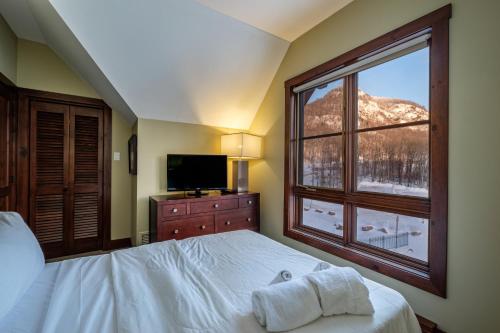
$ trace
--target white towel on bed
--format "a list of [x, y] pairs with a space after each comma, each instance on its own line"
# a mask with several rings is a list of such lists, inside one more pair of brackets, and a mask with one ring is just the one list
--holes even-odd
[[321, 316], [322, 312], [314, 287], [304, 278], [284, 282], [271, 285], [257, 290], [252, 293], [252, 305], [255, 316], [260, 324], [266, 327], [267, 331], [273, 332], [286, 331], [305, 325]]
[[322, 310], [323, 316], [338, 315], [343, 314], [369, 315], [374, 313], [374, 309], [369, 297], [369, 292], [361, 275], [355, 270], [349, 267], [334, 267], [311, 273], [304, 277], [314, 286], [318, 296]]
[[270, 283], [270, 285], [283, 282], [289, 281], [292, 279], [292, 275], [290, 271], [286, 270], [281, 270], [277, 275]]
[[315, 272], [324, 270], [328, 269], [332, 267], [332, 265], [326, 262], [319, 262], [315, 267], [313, 271]]

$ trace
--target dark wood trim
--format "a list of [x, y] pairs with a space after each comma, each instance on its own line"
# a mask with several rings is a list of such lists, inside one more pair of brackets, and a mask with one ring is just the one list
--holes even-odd
[[[435, 11], [286, 81], [285, 86], [285, 142], [284, 235], [415, 286], [440, 296], [446, 297], [447, 232], [448, 162], [448, 66], [449, 51], [448, 28], [452, 5], [447, 5]], [[301, 186], [297, 184], [298, 148], [302, 139], [299, 134], [300, 124], [296, 101], [298, 95], [293, 92], [294, 87], [304, 84], [338, 68], [352, 64], [363, 55], [379, 50], [404, 38], [427, 30], [431, 31], [430, 48], [430, 119], [413, 123], [389, 125], [376, 128], [356, 129], [357, 82], [355, 73], [347, 76], [344, 83], [345, 98], [344, 125], [343, 134], [347, 138], [344, 142], [344, 190], [339, 190]], [[356, 191], [356, 176], [354, 161], [356, 134], [360, 132], [411, 126], [429, 124], [430, 188], [430, 198], [407, 197], [398, 195], [381, 194]], [[393, 254], [388, 251], [380, 250], [356, 242], [352, 224], [356, 206], [429, 219], [429, 259], [427, 263], [407, 257]], [[300, 198], [318, 199], [330, 202], [339, 202], [344, 204], [344, 235], [343, 239], [300, 225]]]
[[16, 193], [17, 189], [16, 174], [16, 150], [17, 142], [16, 138], [17, 126], [17, 94], [15, 88], [9, 80], [0, 73], [0, 96], [5, 100], [4, 109], [0, 110], [5, 121], [3, 129], [4, 133], [0, 133], [0, 143], [2, 147], [0, 147], [0, 160], [0, 209], [5, 210], [14, 210], [16, 206]]
[[422, 331], [422, 333], [445, 333], [445, 332], [439, 329], [436, 323], [433, 322], [417, 314], [416, 315], [416, 316]]
[[7, 86], [14, 88], [16, 88], [16, 85], [6, 76], [2, 73], [0, 71], [0, 82]]
[[100, 108], [109, 107], [103, 100], [94, 98], [78, 96], [74, 95], [50, 92], [24, 88], [18, 88], [19, 95], [28, 96], [33, 99], [41, 100], [56, 101], [54, 102], [61, 101], [74, 105], [81, 105], [83, 106]]
[[360, 57], [389, 45], [396, 41], [412, 35], [418, 32], [433, 26], [436, 22], [445, 21], [451, 18], [452, 8], [450, 3], [430, 13], [407, 24], [366, 43], [320, 65], [313, 68], [286, 81], [285, 85], [293, 87], [300, 85], [319, 77], [332, 70], [341, 66], [346, 66], [354, 62]]
[[111, 110], [108, 106], [104, 106], [104, 113], [103, 121], [104, 129], [104, 151], [103, 168], [104, 168], [103, 179], [103, 249], [108, 249], [111, 245], [111, 176], [112, 162], [111, 158], [112, 154], [112, 114]]
[[114, 250], [132, 247], [132, 245], [131, 238], [125, 238], [121, 239], [118, 239], [110, 240], [109, 245], [109, 249], [107, 250]]
[[395, 129], [409, 127], [415, 126], [426, 125], [430, 124], [430, 120], [421, 120], [423, 121], [418, 121], [406, 123], [400, 123], [382, 126], [372, 127], [363, 128], [354, 130], [355, 133], [362, 133], [374, 131], [378, 131], [391, 129]]

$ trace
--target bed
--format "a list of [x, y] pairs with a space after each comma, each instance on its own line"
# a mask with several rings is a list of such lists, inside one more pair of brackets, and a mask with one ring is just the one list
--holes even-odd
[[[285, 246], [257, 233], [245, 230], [191, 238], [180, 241], [167, 241], [114, 252], [107, 254], [46, 264], [39, 276], [15, 305], [0, 322], [0, 332], [10, 333], [17, 332], [184, 332], [266, 332], [253, 317], [251, 302], [251, 291], [268, 284], [281, 269], [288, 269], [295, 278], [310, 273], [320, 260]], [[421, 332], [413, 310], [399, 293], [372, 281], [365, 279], [375, 311], [373, 316], [361, 316], [345, 315], [324, 317], [293, 331], [314, 333], [325, 332], [360, 333], [367, 332], [406, 333]]]

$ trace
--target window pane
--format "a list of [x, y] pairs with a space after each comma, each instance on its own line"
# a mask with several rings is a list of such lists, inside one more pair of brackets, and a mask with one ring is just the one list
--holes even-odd
[[358, 73], [358, 128], [364, 128], [419, 121], [429, 119], [429, 47], [420, 50], [382, 64], [373, 67]]
[[421, 197], [428, 197], [429, 161], [429, 125], [420, 125], [391, 129], [365, 132], [357, 134], [357, 190], [362, 191]]
[[342, 136], [335, 136], [323, 138], [302, 140], [302, 163], [301, 174], [299, 174], [299, 183], [303, 185], [318, 187], [341, 189], [343, 188], [343, 147]]
[[429, 221], [426, 219], [390, 213], [368, 209], [356, 208], [357, 214], [356, 240], [366, 244], [400, 254], [426, 262], [428, 261], [428, 237]]
[[321, 201], [308, 199], [302, 199], [303, 214], [302, 217], [302, 224], [306, 226], [330, 233], [342, 237], [343, 235], [343, 205]]
[[340, 132], [343, 127], [343, 78], [320, 87], [310, 89], [301, 93], [301, 99], [303, 107], [303, 130], [301, 134], [305, 137]]

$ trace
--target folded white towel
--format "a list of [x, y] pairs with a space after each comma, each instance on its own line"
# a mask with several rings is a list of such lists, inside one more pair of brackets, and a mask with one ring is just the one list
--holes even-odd
[[252, 305], [255, 316], [260, 324], [266, 327], [267, 331], [273, 332], [286, 331], [305, 325], [321, 316], [322, 312], [319, 301], [313, 286], [305, 278], [301, 278], [285, 282], [271, 285], [255, 291], [252, 294]]
[[270, 282], [270, 285], [273, 284], [289, 281], [292, 279], [292, 273], [286, 270], [282, 270], [284, 271], [279, 272], [277, 276]]
[[313, 271], [315, 272], [324, 270], [328, 269], [332, 267], [332, 265], [326, 262], [319, 262], [316, 266]]
[[323, 316], [327, 316], [341, 314], [369, 315], [374, 313], [374, 309], [369, 297], [369, 291], [365, 284], [361, 275], [356, 271], [349, 267], [334, 267], [311, 273], [304, 277], [313, 284], [318, 294], [322, 310]]

